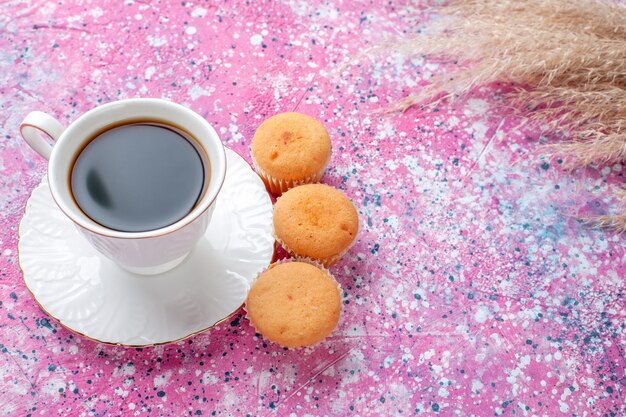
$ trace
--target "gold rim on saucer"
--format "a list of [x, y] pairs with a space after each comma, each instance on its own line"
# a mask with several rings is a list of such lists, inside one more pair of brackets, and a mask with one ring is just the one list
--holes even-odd
[[[18, 267], [22, 276], [22, 280], [26, 288], [40, 309], [64, 328], [88, 340], [112, 346], [117, 346], [129, 348], [143, 348], [159, 346], [178, 343], [193, 337], [201, 333], [208, 331], [230, 319], [233, 316], [245, 306], [245, 301], [231, 312], [211, 325], [176, 339], [152, 343], [140, 344], [130, 344], [118, 342], [113, 342], [101, 340], [88, 335], [69, 326], [45, 308], [31, 289], [26, 280], [24, 270], [21, 263], [20, 243], [22, 239], [20, 227], [21, 223], [25, 216], [28, 204], [32, 197], [34, 192], [42, 185], [42, 180], [31, 191], [22, 211], [22, 215], [18, 224], [18, 230], [17, 259]], [[272, 251], [272, 255], [268, 265], [264, 266], [263, 269], [275, 262], [277, 255], [277, 245], [274, 240]], [[233, 151], [239, 157], [254, 171], [249, 163], [237, 153]], [[271, 195], [268, 194], [271, 202]]]

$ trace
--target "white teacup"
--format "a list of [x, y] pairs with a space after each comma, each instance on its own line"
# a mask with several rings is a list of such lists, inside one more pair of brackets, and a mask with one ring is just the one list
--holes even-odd
[[[125, 269], [138, 274], [156, 274], [170, 270], [182, 262], [205, 232], [215, 206], [215, 200], [223, 184], [226, 172], [226, 160], [224, 147], [216, 131], [204, 118], [187, 108], [169, 101], [157, 99], [129, 99], [110, 103], [94, 108], [81, 116], [65, 129], [55, 118], [41, 112], [29, 113], [20, 126], [21, 135], [33, 149], [48, 160], [48, 177], [51, 194], [59, 208], [74, 222], [78, 229], [96, 249]], [[126, 123], [145, 122], [165, 123], [181, 130], [194, 140], [204, 163], [205, 187], [195, 207], [185, 216], [173, 224], [159, 229], [142, 232], [126, 232], [109, 229], [90, 219], [78, 206], [73, 196], [69, 180], [74, 161], [90, 140], [96, 135], [109, 127]], [[55, 140], [54, 147], [41, 136], [41, 131]]]

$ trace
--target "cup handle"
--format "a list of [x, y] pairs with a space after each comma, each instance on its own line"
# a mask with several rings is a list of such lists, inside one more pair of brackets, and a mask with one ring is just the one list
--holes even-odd
[[20, 132], [23, 138], [30, 146], [30, 147], [47, 160], [49, 161], [53, 146], [40, 134], [43, 133], [50, 137], [53, 141], [57, 141], [65, 129], [61, 123], [51, 116], [45, 113], [38, 111], [34, 111], [27, 115], [20, 125]]

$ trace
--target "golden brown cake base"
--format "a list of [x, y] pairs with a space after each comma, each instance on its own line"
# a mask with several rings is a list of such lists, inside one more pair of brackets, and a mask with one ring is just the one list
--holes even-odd
[[356, 240], [359, 229], [358, 213], [352, 202], [340, 191], [330, 186], [322, 184], [308, 184], [296, 187], [288, 191], [279, 198], [274, 208], [274, 230], [277, 241], [294, 257], [303, 257], [318, 261], [327, 267], [333, 265], [346, 253]]
[[309, 346], [322, 341], [334, 330], [339, 320], [341, 311], [341, 294], [337, 283], [328, 271], [305, 262], [292, 261], [275, 263], [258, 278], [252, 286], [246, 302], [247, 315], [255, 329], [267, 339], [283, 346], [293, 348]]
[[269, 191], [273, 194], [278, 195], [298, 185], [317, 182], [321, 179], [330, 160], [331, 152], [331, 143], [329, 134], [321, 122], [310, 116], [294, 112], [276, 114], [264, 121], [256, 130], [252, 140], [251, 151], [252, 160], [256, 171], [264, 181]]

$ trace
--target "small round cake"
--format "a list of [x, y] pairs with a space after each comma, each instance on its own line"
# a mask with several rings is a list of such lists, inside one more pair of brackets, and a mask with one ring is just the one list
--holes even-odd
[[247, 316], [256, 330], [269, 340], [289, 348], [309, 346], [321, 341], [334, 330], [340, 318], [341, 308], [340, 291], [337, 283], [327, 271], [307, 263], [294, 261], [273, 264], [252, 284], [246, 303]]
[[297, 185], [318, 182], [322, 177], [331, 157], [331, 143], [329, 135], [322, 123], [312, 117], [300, 113], [291, 112], [278, 114], [267, 119], [258, 127], [252, 139], [251, 154], [256, 171], [263, 180], [271, 193], [278, 195]]
[[357, 210], [349, 199], [340, 191], [330, 186], [322, 184], [308, 184], [293, 188], [282, 195], [274, 206], [274, 230], [277, 241], [293, 256], [305, 257], [318, 261], [327, 267], [336, 263], [347, 251], [352, 245], [357, 237], [359, 226]]

